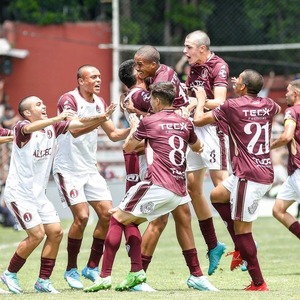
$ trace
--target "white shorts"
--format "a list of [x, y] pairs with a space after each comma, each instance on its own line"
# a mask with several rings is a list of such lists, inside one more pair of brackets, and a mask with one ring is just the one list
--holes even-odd
[[300, 184], [299, 186], [300, 178], [300, 169], [297, 169], [293, 174], [287, 177], [287, 178], [280, 188], [278, 193], [276, 197], [278, 199], [289, 201], [292, 200], [296, 201], [300, 204]]
[[226, 179], [222, 183], [225, 188], [230, 191], [231, 216], [232, 220], [247, 222], [251, 222], [257, 219], [258, 215], [258, 208], [259, 202], [267, 191], [271, 188], [272, 184], [262, 184], [247, 180], [239, 178], [235, 175], [231, 175]]
[[152, 184], [151, 182], [146, 181], [142, 181], [131, 187], [126, 194], [122, 200], [118, 207], [122, 210], [128, 212], [137, 217], [146, 218], [150, 222], [172, 211], [181, 203], [182, 197], [160, 186]]
[[68, 207], [80, 203], [92, 201], [100, 201], [107, 200], [112, 201], [112, 197], [110, 191], [104, 178], [97, 172], [85, 174], [78, 174], [78, 175], [63, 173], [65, 174], [59, 173], [54, 174], [54, 178], [56, 183], [58, 187], [59, 193], [63, 207]]
[[187, 172], [199, 170], [205, 168], [212, 170], [228, 170], [228, 151], [229, 147], [228, 136], [222, 132], [218, 130], [218, 126], [210, 125], [211, 124], [200, 127], [195, 127], [195, 131], [198, 137], [203, 144], [204, 142], [204, 147], [203, 151], [200, 156], [194, 152], [188, 147], [187, 154], [187, 166], [186, 170]]
[[138, 156], [139, 158], [139, 173], [140, 181], [144, 180], [147, 170], [148, 166], [147, 165], [146, 155], [144, 154], [142, 154]]
[[18, 229], [29, 229], [34, 227], [40, 224], [46, 224], [59, 223], [60, 219], [56, 210], [53, 204], [48, 199], [45, 195], [40, 195], [38, 201], [30, 201], [22, 199], [18, 201], [18, 200], [10, 202], [9, 201], [5, 201], [8, 208], [15, 218], [17, 222]]

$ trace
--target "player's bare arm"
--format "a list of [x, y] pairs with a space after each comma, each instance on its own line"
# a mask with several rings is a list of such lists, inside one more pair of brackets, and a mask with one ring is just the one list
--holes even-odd
[[194, 116], [194, 125], [197, 126], [202, 126], [216, 122], [214, 117], [212, 111], [211, 111], [204, 113], [204, 111], [206, 104], [206, 95], [205, 91], [203, 87], [198, 87], [194, 89], [198, 103], [196, 107], [195, 113]]
[[74, 138], [76, 138], [82, 135], [90, 132], [105, 122], [109, 121], [111, 117], [117, 106], [116, 104], [110, 104], [106, 109], [105, 113], [99, 115], [94, 117], [92, 119], [89, 117], [85, 118], [81, 118], [81, 122], [85, 122], [85, 126], [76, 126], [71, 129], [72, 127], [73, 126], [69, 127], [71, 133]]
[[289, 120], [286, 120], [284, 126], [284, 132], [280, 135], [278, 139], [277, 139], [271, 143], [271, 149], [274, 149], [285, 145], [289, 143], [294, 137], [294, 135], [296, 127], [296, 122], [293, 120]]
[[214, 88], [214, 99], [206, 99], [206, 102], [205, 107], [210, 110], [215, 108], [222, 104], [226, 99], [227, 92], [227, 88], [226, 87], [216, 86]]
[[71, 111], [63, 111], [62, 113], [56, 116], [51, 118], [33, 121], [32, 123], [28, 124], [27, 124], [23, 127], [22, 131], [24, 134], [28, 134], [33, 132], [38, 131], [48, 126], [59, 122], [65, 119], [73, 116], [73, 112]]
[[14, 137], [12, 136], [4, 136], [0, 137], [0, 144], [9, 143], [7, 142], [12, 142]]

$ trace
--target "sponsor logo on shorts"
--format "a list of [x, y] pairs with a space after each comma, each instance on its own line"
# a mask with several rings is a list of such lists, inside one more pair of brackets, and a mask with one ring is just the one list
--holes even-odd
[[132, 182], [138, 182], [139, 180], [139, 175], [137, 174], [129, 174], [126, 176], [126, 180]]
[[142, 204], [140, 208], [140, 209], [143, 214], [151, 214], [149, 213], [153, 212], [154, 208], [154, 203], [152, 202], [147, 202], [149, 203]]

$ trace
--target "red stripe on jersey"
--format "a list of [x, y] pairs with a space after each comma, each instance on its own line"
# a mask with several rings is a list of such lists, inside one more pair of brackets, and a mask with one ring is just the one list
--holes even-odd
[[68, 194], [66, 190], [64, 179], [61, 173], [57, 173], [59, 181], [60, 189], [62, 191], [62, 195], [64, 198], [68, 206], [71, 206], [70, 200], [69, 199]]
[[[149, 182], [146, 182], [140, 186], [139, 187], [136, 192], [132, 197], [125, 207], [124, 210], [128, 212], [129, 212], [133, 211], [136, 206], [147, 192], [150, 188], [153, 183]], [[126, 195], [125, 196], [126, 198]]]
[[16, 202], [11, 202], [11, 205], [15, 215], [18, 220], [18, 221], [23, 229], [25, 230], [26, 228], [22, 218], [21, 218], [19, 210]]
[[247, 188], [247, 183], [248, 181], [244, 179], [239, 179], [237, 190], [236, 208], [234, 221], [235, 220], [241, 221], [243, 218], [243, 212], [245, 201], [246, 192]]

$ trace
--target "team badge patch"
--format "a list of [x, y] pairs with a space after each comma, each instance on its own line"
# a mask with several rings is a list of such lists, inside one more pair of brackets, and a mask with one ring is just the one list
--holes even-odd
[[26, 222], [30, 222], [32, 219], [32, 214], [27, 212], [27, 214], [26, 212], [23, 216], [23, 220]]
[[254, 214], [258, 207], [259, 202], [257, 201], [259, 200], [255, 200], [252, 205], [248, 207], [248, 210], [249, 214]]
[[78, 195], [78, 191], [76, 189], [72, 189], [70, 192], [70, 197], [72, 198], [76, 198]]
[[149, 203], [142, 204], [140, 208], [140, 211], [144, 214], [150, 214], [154, 209], [154, 203], [152, 202], [147, 202]]

